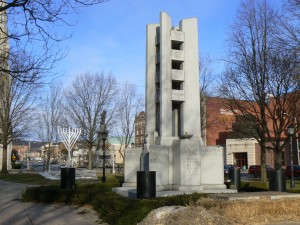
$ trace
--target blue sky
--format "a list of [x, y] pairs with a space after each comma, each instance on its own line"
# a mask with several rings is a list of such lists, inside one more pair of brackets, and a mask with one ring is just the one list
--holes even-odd
[[[161, 10], [166, 12], [172, 17], [172, 25], [177, 26], [180, 20], [185, 18], [198, 17], [199, 45], [199, 53], [202, 55], [209, 55], [216, 59], [224, 58], [225, 54], [224, 42], [226, 38], [226, 32], [234, 19], [240, 0], [130, 0], [112, 0], [94, 7], [80, 9], [78, 14], [70, 15], [69, 21], [76, 22], [75, 26], [67, 27], [67, 31], [73, 34], [72, 38], [67, 41], [69, 52], [67, 56], [58, 65], [57, 70], [65, 74], [63, 83], [67, 84], [77, 75], [86, 72], [103, 72], [107, 73], [112, 72], [120, 82], [127, 80], [138, 85], [143, 93], [145, 84], [146, 24], [159, 23], [160, 15]], [[220, 72], [222, 67], [219, 63], [215, 68], [216, 73]]]

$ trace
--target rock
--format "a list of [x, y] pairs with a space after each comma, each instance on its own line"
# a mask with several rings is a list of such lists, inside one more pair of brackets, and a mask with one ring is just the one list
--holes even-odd
[[162, 225], [167, 223], [165, 222], [169, 219], [170, 215], [171, 215], [179, 211], [185, 210], [186, 208], [187, 207], [179, 206], [165, 206], [151, 211], [145, 219], [136, 225]]

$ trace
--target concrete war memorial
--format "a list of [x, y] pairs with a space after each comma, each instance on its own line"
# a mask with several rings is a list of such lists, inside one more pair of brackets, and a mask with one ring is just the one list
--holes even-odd
[[223, 165], [223, 147], [203, 145], [201, 138], [199, 71], [198, 40], [197, 18], [190, 18], [181, 20], [178, 26], [172, 26], [171, 17], [163, 11], [160, 15], [160, 24], [147, 24], [146, 57], [146, 135], [144, 148], [133, 148], [125, 150], [124, 174], [124, 187], [113, 189], [118, 192], [134, 191], [139, 183], [137, 175], [142, 171], [155, 173], [155, 185], [156, 191], [177, 191], [186, 193], [197, 192], [225, 192], [234, 190], [227, 190], [224, 184]]

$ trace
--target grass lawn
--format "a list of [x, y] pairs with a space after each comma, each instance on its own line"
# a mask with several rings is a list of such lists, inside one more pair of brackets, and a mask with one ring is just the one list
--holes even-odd
[[[253, 181], [243, 182], [242, 180], [241, 185], [241, 192], [254, 192], [265, 191], [269, 191], [269, 183], [264, 183], [260, 181]], [[287, 179], [286, 182], [286, 191], [292, 193], [300, 193], [300, 181], [299, 179], [295, 179], [295, 188], [294, 190], [290, 189], [290, 180]]]
[[1, 174], [0, 172], [0, 179], [13, 182], [28, 184], [37, 185], [47, 185], [60, 184], [60, 181], [56, 181], [47, 179], [40, 175], [35, 173], [28, 174], [24, 173], [10, 174]]
[[192, 204], [205, 195], [202, 194], [185, 195], [150, 199], [131, 199], [123, 197], [111, 191], [113, 187], [118, 187], [122, 183], [123, 177], [122, 175], [114, 175], [108, 174], [106, 183], [101, 183], [101, 179], [95, 181], [95, 180], [76, 181], [76, 190], [66, 190], [60, 188], [60, 181], [50, 181], [37, 174], [17, 174], [1, 175], [0, 173], [0, 179], [29, 184], [40, 184], [41, 186], [27, 188], [23, 195], [23, 199], [26, 201], [31, 201], [49, 203], [59, 203], [79, 205], [91, 205], [96, 212], [98, 212], [100, 218], [111, 225], [129, 225], [136, 224], [146, 217], [151, 210], [164, 206], [179, 205], [183, 206]]
[[[101, 183], [101, 179], [95, 180], [84, 180], [76, 181], [76, 190], [66, 190], [60, 188], [60, 180], [54, 181], [46, 179], [38, 174], [8, 174], [6, 175], [0, 174], [0, 179], [29, 184], [40, 185], [35, 187], [28, 187], [23, 194], [23, 199], [26, 201], [31, 201], [49, 203], [59, 203], [79, 205], [91, 205], [96, 212], [98, 212], [100, 218], [106, 222], [113, 225], [129, 225], [136, 224], [146, 217], [150, 211], [156, 208], [164, 206], [179, 205], [185, 206], [188, 205], [193, 205], [201, 197], [206, 197], [202, 194], [185, 195], [148, 199], [131, 199], [123, 197], [111, 191], [113, 187], [119, 187], [123, 180], [123, 176], [108, 174], [106, 183]], [[249, 182], [241, 182], [241, 192], [245, 192], [268, 191], [268, 183], [263, 183], [259, 181], [253, 181]], [[290, 180], [287, 180], [286, 187], [288, 192], [293, 192], [300, 193], [300, 180], [295, 180], [296, 186], [295, 190], [290, 190]]]

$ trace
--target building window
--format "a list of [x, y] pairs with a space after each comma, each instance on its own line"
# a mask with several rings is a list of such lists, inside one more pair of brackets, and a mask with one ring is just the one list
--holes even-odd
[[182, 90], [182, 86], [181, 83], [183, 82], [173, 81], [172, 82], [172, 89], [175, 90]]
[[173, 50], [182, 50], [182, 42], [174, 41], [172, 41], [171, 46]]
[[182, 70], [182, 62], [176, 61], [172, 61], [172, 69], [181, 70]]

